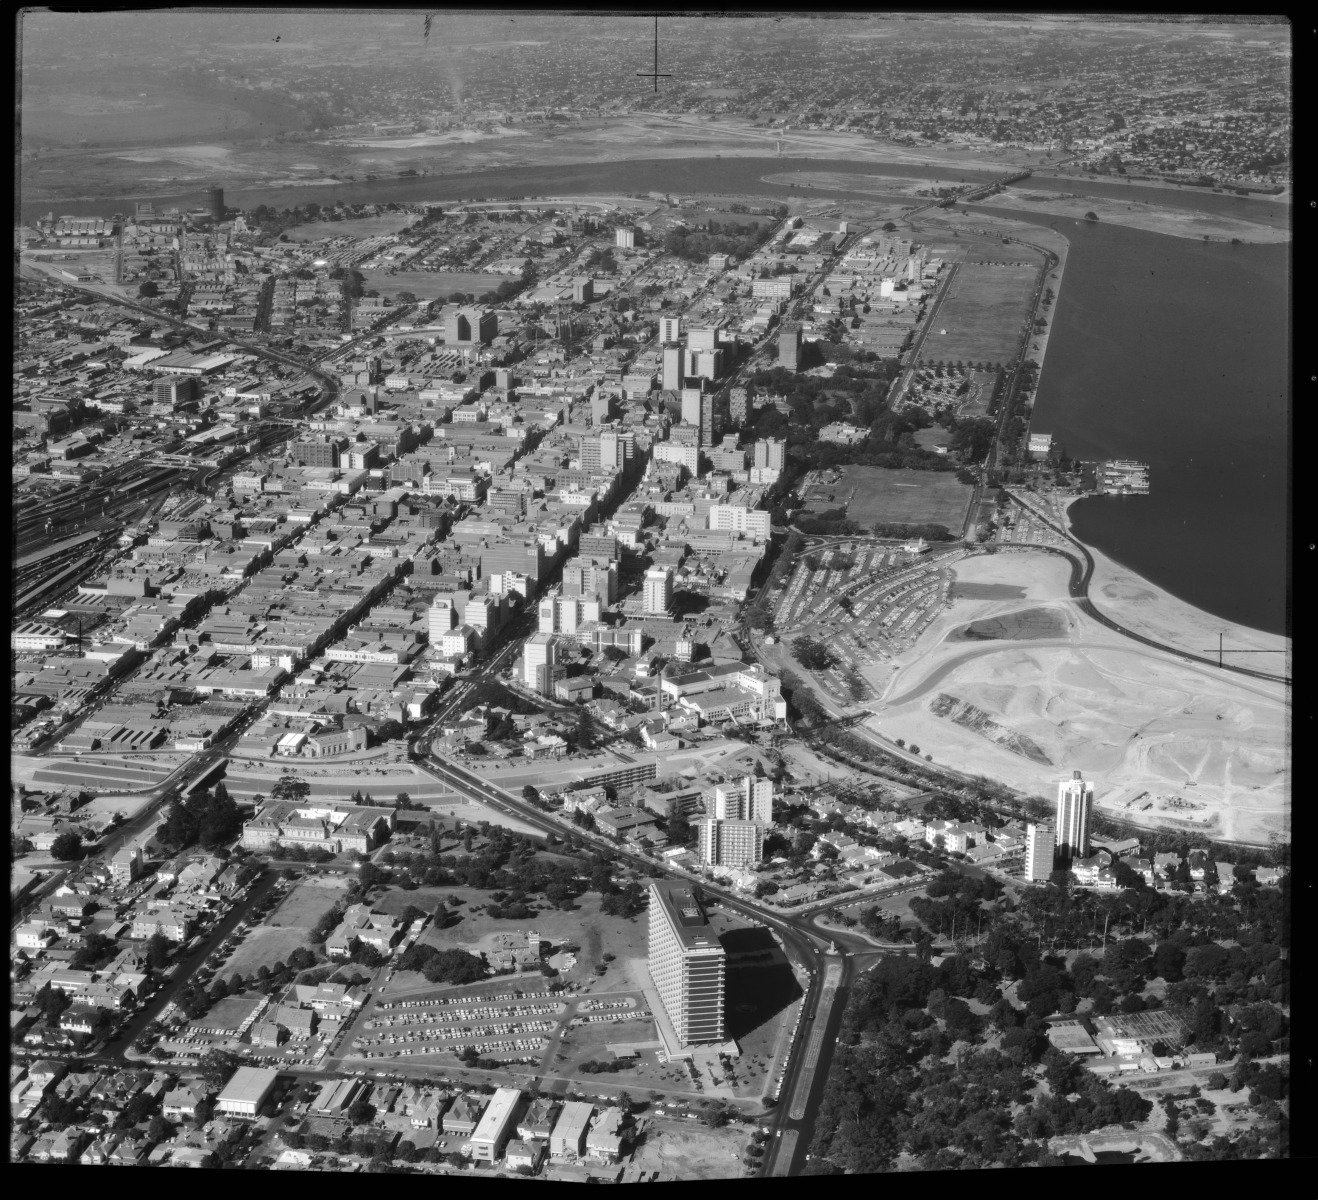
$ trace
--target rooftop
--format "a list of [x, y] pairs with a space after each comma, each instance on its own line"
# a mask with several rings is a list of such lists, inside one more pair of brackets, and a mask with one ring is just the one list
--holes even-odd
[[721, 951], [721, 946], [699, 902], [691, 885], [678, 881], [651, 881], [652, 912], [662, 913], [686, 948], [706, 950], [717, 948]]

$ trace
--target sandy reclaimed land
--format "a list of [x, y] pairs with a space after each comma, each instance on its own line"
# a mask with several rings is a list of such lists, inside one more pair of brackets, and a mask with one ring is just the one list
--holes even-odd
[[[1086, 617], [1068, 596], [1069, 566], [1060, 556], [1030, 551], [973, 556], [954, 565], [958, 584], [1017, 586], [1023, 596], [997, 599], [955, 599], [902, 659], [869, 723], [887, 738], [902, 738], [956, 770], [979, 773], [1040, 796], [1052, 796], [1058, 781], [1078, 769], [1095, 781], [1097, 807], [1131, 823], [1198, 831], [1216, 838], [1260, 844], [1288, 826], [1288, 695], [1283, 685], [1243, 677], [1140, 645]], [[957, 641], [950, 636], [970, 622], [998, 620], [1002, 632], [1039, 636]], [[975, 707], [978, 730], [930, 711], [940, 694]], [[1140, 580], [1149, 597], [1117, 600], [1107, 612], [1122, 621], [1129, 605], [1173, 619], [1152, 588]]]
[[794, 171], [768, 174], [762, 177], [764, 182], [781, 186], [792, 186], [864, 193], [886, 198], [902, 197], [911, 199], [918, 204], [931, 198], [918, 194], [940, 186], [951, 186], [945, 182], [927, 178], [853, 174], [842, 172], [826, 172]]
[[[1290, 241], [1290, 229], [1222, 215], [1164, 207], [1137, 200], [1129, 201], [1089, 195], [1060, 196], [1055, 193], [1032, 191], [1026, 186], [1008, 188], [998, 195], [974, 202], [976, 207], [1046, 213], [1058, 216], [1080, 219], [1092, 210], [1102, 223], [1120, 225], [1166, 235], [1202, 240], [1207, 236], [1210, 240], [1219, 241], [1235, 238], [1245, 243], [1273, 243]], [[1275, 219], [1272, 210], [1262, 215]]]
[[[1079, 219], [1092, 210], [1101, 222], [1181, 237], [1219, 241], [1237, 238], [1246, 243], [1271, 243], [1290, 241], [1289, 223], [1281, 220], [1276, 209], [1260, 210], [1258, 221], [1167, 207], [1144, 201], [1034, 190], [1026, 183], [973, 203], [973, 208], [1040, 213]], [[766, 175], [764, 181], [781, 185], [865, 193], [885, 198], [909, 198], [913, 204], [928, 203], [930, 198], [919, 194], [947, 184], [940, 181], [918, 178], [853, 175], [837, 172], [797, 172]], [[973, 220], [977, 214], [960, 214], [963, 221]], [[894, 156], [885, 156], [886, 161], [903, 162]]]

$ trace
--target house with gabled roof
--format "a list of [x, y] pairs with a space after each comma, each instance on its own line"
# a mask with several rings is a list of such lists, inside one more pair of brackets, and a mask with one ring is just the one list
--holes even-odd
[[443, 1132], [469, 1137], [475, 1130], [485, 1105], [483, 1099], [469, 1093], [462, 1093], [457, 1096], [443, 1116]]
[[110, 1153], [108, 1158], [107, 1165], [118, 1166], [138, 1166], [148, 1151], [148, 1142], [143, 1138], [134, 1138], [128, 1137], [118, 1142]]
[[83, 1151], [78, 1160], [82, 1165], [94, 1166], [107, 1165], [111, 1153], [120, 1139], [120, 1134], [110, 1134], [93, 1142]]

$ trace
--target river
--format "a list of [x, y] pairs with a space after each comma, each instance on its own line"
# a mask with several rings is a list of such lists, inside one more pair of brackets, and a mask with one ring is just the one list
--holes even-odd
[[[1135, 458], [1151, 465], [1150, 496], [1086, 498], [1071, 509], [1076, 536], [1173, 594], [1215, 616], [1272, 633], [1285, 633], [1289, 403], [1289, 246], [1215, 244], [1027, 212], [1013, 212], [1022, 221], [1057, 228], [1072, 241], [1041, 380], [1032, 428], [1053, 434], [1074, 458]], [[229, 205], [286, 207], [311, 201], [406, 202], [540, 195], [681, 192], [802, 196], [802, 190], [761, 182], [764, 175], [795, 171], [843, 171], [861, 176], [924, 177], [946, 181], [987, 179], [990, 174], [946, 167], [787, 158], [691, 158], [508, 168], [475, 173], [318, 186], [228, 191]], [[1030, 189], [1116, 196], [1182, 209], [1246, 217], [1275, 226], [1289, 221], [1289, 207], [1272, 201], [1187, 189], [1035, 176]], [[108, 215], [127, 206], [123, 197], [93, 202], [25, 202], [24, 210]], [[200, 191], [156, 200], [193, 208], [205, 202]], [[819, 188], [810, 195], [873, 196]]]
[[1071, 245], [1030, 428], [1052, 434], [1070, 456], [1086, 460], [1133, 458], [1150, 464], [1150, 495], [1086, 497], [1069, 510], [1075, 536], [1183, 600], [1225, 620], [1276, 634], [1286, 633], [1288, 537], [1289, 333], [1289, 246], [1208, 244], [1109, 225], [1034, 217], [1066, 234]]

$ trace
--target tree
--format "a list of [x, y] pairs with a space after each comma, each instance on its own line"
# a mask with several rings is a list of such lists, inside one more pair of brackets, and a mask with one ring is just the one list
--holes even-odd
[[375, 1115], [375, 1109], [365, 1098], [359, 1097], [350, 1107], [347, 1112], [348, 1119], [353, 1125], [357, 1126], [369, 1124]]
[[204, 1055], [198, 1064], [198, 1073], [212, 1090], [218, 1090], [226, 1084], [241, 1063], [237, 1055], [218, 1049], [213, 1049]]
[[429, 982], [444, 982], [454, 984], [463, 984], [472, 983], [484, 978], [486, 970], [481, 959], [465, 951], [456, 949], [447, 949], [438, 952], [425, 966], [424, 972]]
[[150, 936], [145, 945], [148, 964], [153, 970], [159, 970], [167, 963], [171, 950], [171, 943], [162, 933], [158, 932]]
[[271, 789], [271, 797], [276, 800], [298, 802], [304, 802], [310, 794], [311, 787], [309, 783], [290, 773], [282, 776]]
[[674, 799], [668, 802], [666, 813], [666, 824], [668, 837], [674, 845], [684, 845], [690, 842], [694, 835], [694, 830], [687, 816], [681, 800]]
[[155, 1144], [161, 1141], [173, 1133], [173, 1127], [160, 1113], [152, 1118], [147, 1127], [146, 1138]]
[[1084, 216], [1084, 220], [1092, 222], [1097, 222], [1099, 219], [1096, 213], [1092, 211], [1087, 211]]
[[81, 836], [75, 831], [70, 830], [58, 835], [54, 840], [51, 847], [51, 853], [53, 857], [61, 861], [73, 861], [81, 858], [83, 853], [83, 845]]
[[155, 282], [147, 280], [139, 285], [138, 294], [140, 298], [154, 298], [159, 296], [159, 287]]

